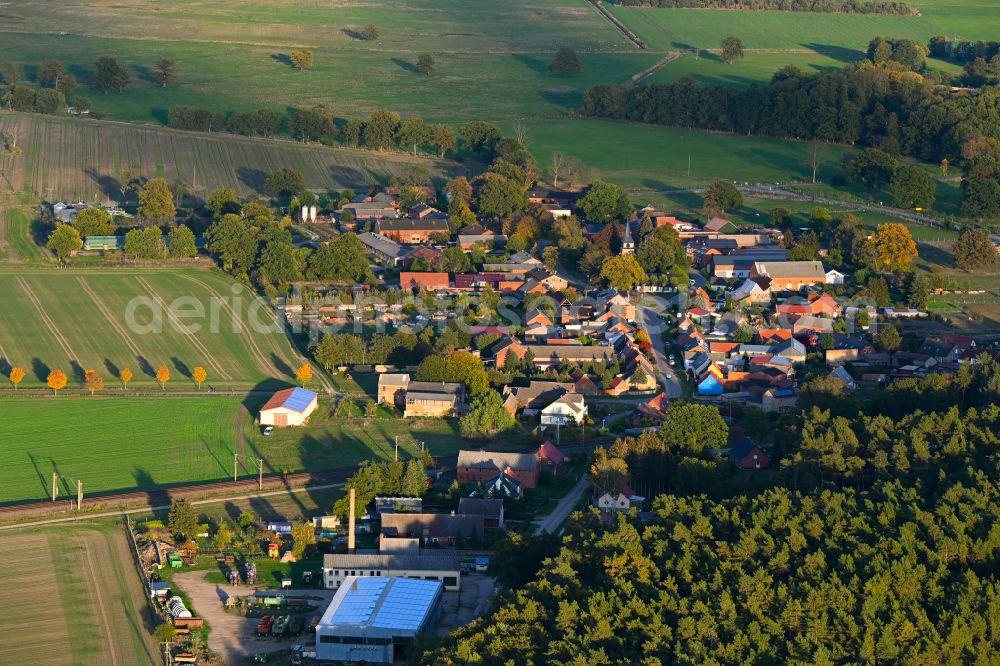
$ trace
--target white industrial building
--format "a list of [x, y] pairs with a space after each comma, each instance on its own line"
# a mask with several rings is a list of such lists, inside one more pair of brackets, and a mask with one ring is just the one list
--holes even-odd
[[318, 398], [317, 393], [296, 387], [277, 391], [260, 410], [260, 424], [278, 427], [293, 426], [301, 426], [315, 410], [318, 404]]
[[405, 552], [330, 554], [325, 554], [323, 564], [324, 586], [329, 589], [336, 589], [342, 586], [353, 577], [383, 577], [431, 580], [441, 582], [447, 591], [459, 591], [461, 572], [457, 556], [452, 553], [443, 552], [439, 554], [413, 554]]
[[419, 634], [432, 628], [440, 615], [443, 585], [437, 581], [381, 577], [351, 577], [347, 578], [337, 591], [316, 628], [316, 658], [321, 661], [389, 663], [394, 662], [396, 646], [406, 647]]

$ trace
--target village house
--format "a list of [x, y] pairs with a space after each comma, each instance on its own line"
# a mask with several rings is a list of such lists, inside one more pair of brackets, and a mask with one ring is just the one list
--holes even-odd
[[540, 471], [558, 475], [556, 474], [561, 474], [563, 465], [568, 461], [568, 457], [564, 454], [550, 441], [546, 440], [539, 448], [537, 454], [539, 467]]
[[727, 455], [734, 463], [738, 467], [745, 470], [766, 469], [770, 468], [770, 459], [766, 452], [748, 437], [745, 437], [730, 445], [728, 449]]
[[807, 286], [825, 284], [826, 274], [821, 261], [766, 261], [754, 263], [750, 273], [750, 277], [766, 277], [771, 279], [771, 291], [777, 291], [786, 290], [797, 291]]
[[404, 407], [404, 417], [445, 417], [454, 416], [464, 401], [464, 385], [460, 383], [432, 382], [412, 381], [408, 374], [383, 373], [379, 378], [377, 401], [381, 404], [387, 404]]
[[422, 288], [432, 291], [449, 289], [450, 285], [449, 274], [444, 272], [417, 272], [403, 271], [399, 273], [400, 287], [403, 289], [418, 289]]
[[459, 451], [456, 469], [457, 479], [460, 483], [470, 485], [484, 484], [501, 473], [506, 472], [516, 477], [520, 484], [525, 488], [536, 488], [538, 481], [539, 470], [537, 454], [528, 453], [510, 453], [483, 451], [464, 451]]
[[459, 516], [471, 515], [475, 516], [477, 515], [482, 516], [484, 525], [486, 529], [503, 528], [504, 524], [504, 507], [502, 499], [497, 499], [464, 497], [459, 500], [458, 511]]
[[581, 424], [587, 416], [587, 408], [584, 396], [574, 393], [565, 393], [541, 410], [540, 421], [542, 425], [558, 425]]
[[388, 538], [421, 539], [422, 544], [454, 545], [460, 539], [481, 539], [484, 534], [484, 514], [476, 514], [396, 513], [381, 516], [381, 534]]
[[611, 514], [625, 512], [629, 511], [632, 507], [640, 508], [645, 498], [639, 495], [627, 485], [623, 485], [618, 491], [605, 491], [597, 497], [596, 504], [599, 510], [604, 514]]
[[376, 224], [375, 233], [403, 244], [420, 244], [430, 242], [433, 236], [440, 235], [450, 236], [450, 229], [446, 219], [429, 218], [419, 219], [406, 218], [402, 219], [381, 219]]

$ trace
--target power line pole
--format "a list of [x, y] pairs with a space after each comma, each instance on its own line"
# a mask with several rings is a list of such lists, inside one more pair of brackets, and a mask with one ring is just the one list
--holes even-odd
[[257, 458], [258, 466], [258, 482], [259, 490], [262, 490], [262, 482], [263, 466], [263, 462], [262, 458]]
[[238, 472], [238, 453], [234, 453], [234, 471], [233, 478], [235, 482], [237, 480]]
[[82, 480], [78, 479], [77, 498], [77, 509], [78, 511], [82, 509], [83, 493]]
[[58, 476], [57, 472], [53, 471], [52, 478], [52, 500], [54, 503], [57, 499], [57, 490]]

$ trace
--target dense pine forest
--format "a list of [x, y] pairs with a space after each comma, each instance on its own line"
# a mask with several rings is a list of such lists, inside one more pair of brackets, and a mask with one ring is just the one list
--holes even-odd
[[[762, 437], [769, 427], [782, 461], [763, 486], [753, 491], [733, 477], [732, 466], [717, 464], [691, 434], [702, 428], [713, 438], [717, 423], [688, 413], [692, 431], [622, 440], [598, 456], [593, 475], [625, 473], [633, 480], [649, 466], [658, 465], [661, 473], [689, 480], [691, 469], [700, 468], [703, 488], [689, 491], [683, 482], [655, 498], [648, 521], [633, 513], [604, 524], [593, 510], [577, 515], [561, 539], [516, 536], [497, 556], [496, 573], [507, 587], [490, 613], [457, 632], [419, 658], [423, 664], [696, 664], [873, 663], [994, 664], [1000, 643], [1000, 363], [983, 362], [954, 374], [902, 380], [852, 414], [832, 413], [820, 403], [804, 412], [753, 426]], [[625, 459], [627, 471], [609, 463]]]

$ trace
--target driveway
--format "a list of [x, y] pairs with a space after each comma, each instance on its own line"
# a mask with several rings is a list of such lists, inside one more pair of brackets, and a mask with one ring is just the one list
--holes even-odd
[[[306, 632], [299, 636], [279, 641], [275, 639], [258, 639], [256, 635], [257, 619], [243, 617], [237, 614], [224, 612], [223, 603], [230, 596], [251, 594], [255, 588], [248, 586], [237, 587], [212, 583], [205, 580], [206, 571], [193, 571], [174, 575], [171, 582], [185, 592], [190, 599], [196, 613], [212, 627], [209, 637], [209, 648], [220, 655], [228, 666], [241, 666], [244, 657], [266, 652], [274, 652], [286, 649], [297, 643], [307, 642], [309, 638]], [[312, 613], [324, 611], [336, 591], [321, 589], [292, 590], [287, 593], [292, 596], [320, 597], [323, 599], [310, 602], [320, 608]]]
[[495, 582], [493, 578], [480, 574], [462, 574], [460, 592], [445, 592], [443, 596], [443, 609], [437, 628], [437, 634], [442, 636], [469, 623], [484, 612], [495, 590]]
[[553, 533], [557, 531], [572, 512], [575, 507], [585, 492], [589, 489], [590, 485], [589, 479], [584, 475], [577, 483], [559, 502], [550, 514], [542, 518], [538, 526], [535, 530], [535, 534], [549, 533]]

